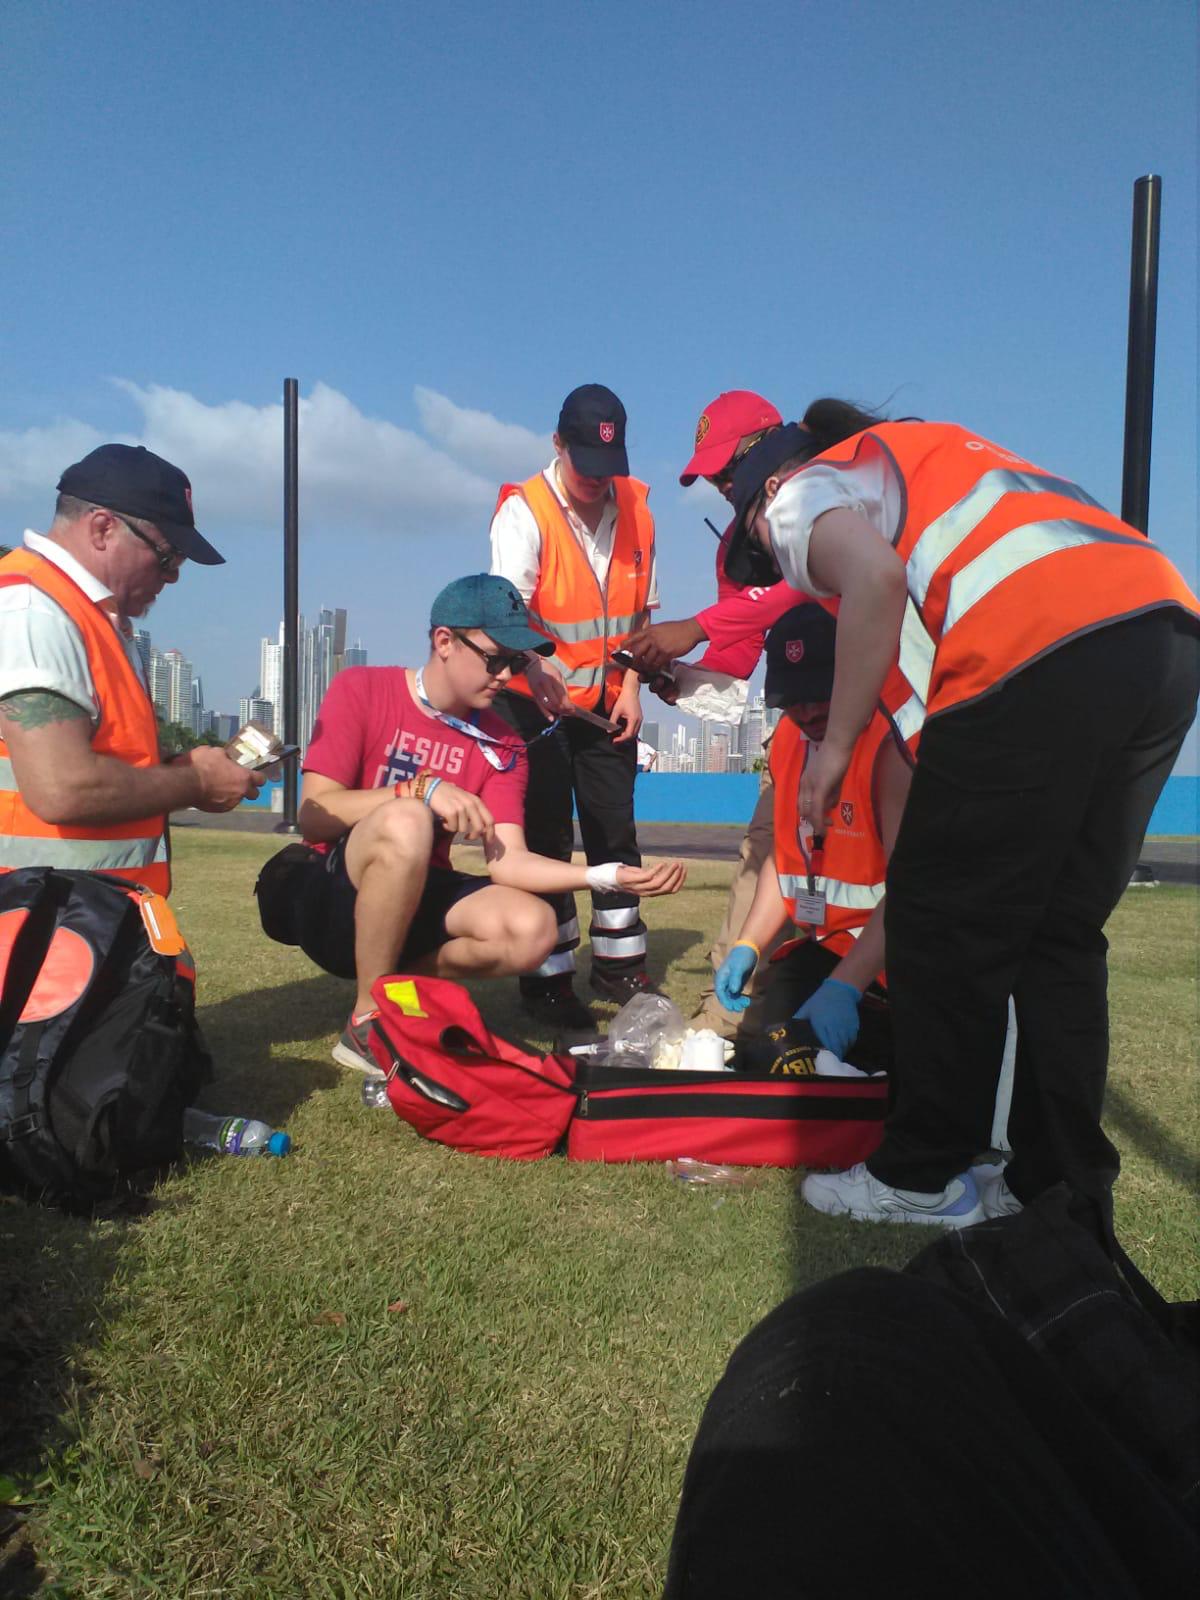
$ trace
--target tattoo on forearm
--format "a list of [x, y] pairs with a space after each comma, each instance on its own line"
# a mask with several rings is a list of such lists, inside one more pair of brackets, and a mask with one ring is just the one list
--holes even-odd
[[59, 694], [48, 691], [20, 691], [0, 698], [0, 714], [16, 726], [28, 730], [52, 724], [80, 720], [90, 721], [89, 713], [77, 703]]

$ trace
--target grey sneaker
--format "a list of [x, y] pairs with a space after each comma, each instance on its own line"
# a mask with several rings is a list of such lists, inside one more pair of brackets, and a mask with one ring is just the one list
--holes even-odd
[[862, 1162], [844, 1172], [827, 1174], [811, 1174], [804, 1179], [801, 1191], [804, 1199], [815, 1209], [829, 1215], [845, 1215], [857, 1220], [924, 1224], [960, 1228], [984, 1220], [984, 1213], [974, 1179], [968, 1171], [951, 1180], [942, 1192], [935, 1194], [894, 1188], [875, 1178]]
[[375, 1061], [370, 1051], [369, 1038], [372, 1023], [379, 1013], [373, 1012], [357, 1022], [351, 1014], [345, 1028], [331, 1052], [333, 1060], [339, 1064], [364, 1073], [368, 1078], [383, 1079], [387, 1076]]

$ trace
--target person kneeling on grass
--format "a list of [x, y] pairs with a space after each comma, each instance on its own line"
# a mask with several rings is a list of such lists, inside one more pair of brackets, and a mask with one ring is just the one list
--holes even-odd
[[[534, 854], [526, 848], [523, 826], [527, 765], [524, 742], [490, 710], [494, 698], [532, 652], [547, 653], [552, 643], [530, 627], [525, 603], [508, 579], [481, 574], [457, 579], [441, 591], [430, 610], [430, 655], [424, 667], [349, 667], [335, 677], [322, 703], [305, 759], [299, 825], [304, 838], [325, 852], [325, 871], [311, 878], [298, 911], [299, 944], [318, 965], [358, 984], [354, 1008], [332, 1056], [341, 1064], [376, 1074], [368, 1042], [375, 980], [398, 970], [455, 979], [507, 976], [534, 969], [557, 941], [554, 913], [540, 895], [591, 888], [617, 889], [644, 896], [675, 893], [686, 879], [680, 861], [635, 868], [612, 863], [585, 868]], [[454, 835], [482, 842], [489, 875], [465, 874], [450, 867], [449, 851]]]
[[[886, 1005], [883, 911], [886, 866], [910, 786], [915, 738], [906, 745], [891, 717], [880, 707], [862, 734], [822, 836], [799, 824], [797, 800], [801, 777], [826, 728], [834, 669], [836, 622], [821, 606], [811, 603], [792, 608], [767, 634], [766, 704], [785, 710], [773, 740], [770, 759], [774, 791], [774, 848], [742, 930], [717, 973], [715, 987], [719, 1003], [736, 1013], [750, 1004], [744, 991], [764, 949], [791, 921], [799, 935], [775, 957], [777, 972], [764, 1004], [763, 1024], [767, 1031], [793, 1017], [809, 1022], [820, 1044], [840, 1058], [870, 1071], [887, 1070], [891, 1064], [891, 1027]], [[872, 995], [876, 1005], [862, 1008], [865, 993]]]

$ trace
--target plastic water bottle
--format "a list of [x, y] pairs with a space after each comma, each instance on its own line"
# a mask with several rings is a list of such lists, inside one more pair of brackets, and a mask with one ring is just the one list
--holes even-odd
[[184, 1111], [183, 1134], [186, 1143], [232, 1155], [263, 1155], [284, 1156], [291, 1150], [291, 1139], [289, 1133], [273, 1130], [263, 1122], [242, 1117], [214, 1115], [192, 1107]]
[[383, 1078], [366, 1077], [362, 1085], [361, 1094], [361, 1102], [364, 1108], [371, 1109], [390, 1108], [390, 1102], [387, 1091], [387, 1081]]

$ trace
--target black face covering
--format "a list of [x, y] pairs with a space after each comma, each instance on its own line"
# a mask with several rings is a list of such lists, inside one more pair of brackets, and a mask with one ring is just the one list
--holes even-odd
[[781, 575], [773, 557], [748, 535], [743, 535], [735, 541], [725, 560], [725, 574], [730, 581], [744, 587], [769, 587], [780, 581]]

